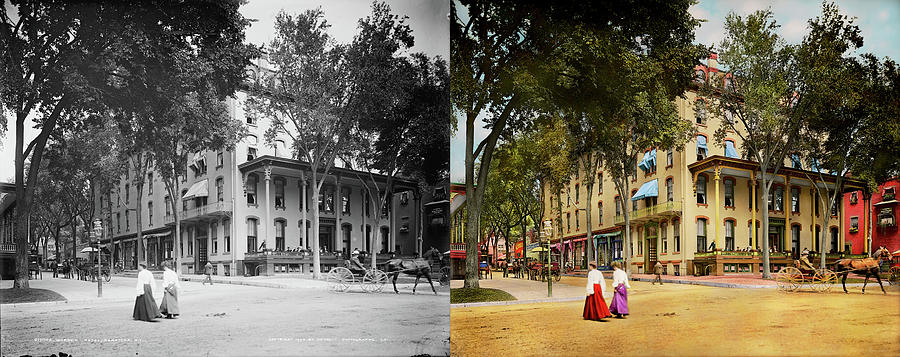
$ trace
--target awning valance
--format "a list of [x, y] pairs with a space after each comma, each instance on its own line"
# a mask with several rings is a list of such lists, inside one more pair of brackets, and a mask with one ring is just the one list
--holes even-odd
[[653, 180], [648, 182], [642, 185], [640, 188], [632, 198], [633, 201], [649, 197], [658, 197], [658, 179]]
[[739, 157], [736, 151], [735, 145], [733, 141], [725, 141], [725, 156], [731, 158], [739, 158]]
[[204, 180], [194, 183], [191, 187], [182, 198], [183, 200], [188, 199], [199, 197], [208, 197], [208, 179], [204, 179]]

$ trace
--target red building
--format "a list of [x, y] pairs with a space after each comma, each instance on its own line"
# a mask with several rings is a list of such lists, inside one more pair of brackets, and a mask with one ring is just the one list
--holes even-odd
[[[900, 231], [897, 226], [898, 216], [898, 208], [900, 204], [896, 198], [896, 192], [900, 186], [900, 177], [895, 177], [880, 185], [870, 198], [865, 197], [862, 191], [852, 192], [844, 195], [845, 220], [844, 224], [846, 241], [853, 254], [869, 253], [872, 247], [877, 248], [883, 245], [890, 251], [900, 250]], [[871, 246], [866, 241], [865, 236], [871, 237]]]

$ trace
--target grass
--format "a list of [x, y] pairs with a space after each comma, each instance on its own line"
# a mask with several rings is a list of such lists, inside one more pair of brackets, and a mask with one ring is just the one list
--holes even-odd
[[31, 289], [0, 289], [0, 304], [25, 303], [55, 301], [65, 301], [66, 299], [61, 295], [51, 290], [30, 288]]
[[451, 289], [450, 300], [450, 304], [479, 302], [500, 301], [512, 301], [517, 299], [510, 294], [502, 290], [487, 288], [480, 288], [476, 289], [472, 288], [460, 288], [456, 289]]

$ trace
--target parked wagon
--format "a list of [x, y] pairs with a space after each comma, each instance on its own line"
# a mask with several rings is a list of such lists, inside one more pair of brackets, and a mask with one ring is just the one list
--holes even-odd
[[836, 273], [828, 269], [813, 269], [803, 266], [799, 260], [794, 260], [794, 266], [789, 266], [782, 269], [775, 276], [776, 283], [779, 290], [786, 291], [796, 291], [804, 284], [808, 284], [814, 291], [821, 292], [826, 292], [830, 290], [837, 281], [837, 277]]
[[889, 281], [891, 285], [900, 285], [900, 250], [891, 253], [891, 261], [889, 271], [890, 272]]
[[379, 269], [369, 269], [361, 270], [352, 266], [349, 260], [345, 260], [342, 266], [332, 268], [328, 273], [327, 280], [330, 284], [331, 291], [342, 292], [348, 291], [352, 285], [359, 285], [364, 292], [381, 292], [385, 284], [388, 280], [387, 274]]

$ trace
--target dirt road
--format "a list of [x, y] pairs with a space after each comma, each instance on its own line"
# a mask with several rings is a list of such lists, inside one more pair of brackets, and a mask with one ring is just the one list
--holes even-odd
[[[855, 353], [887, 355], [900, 355], [900, 294], [894, 289], [884, 296], [877, 285], [862, 295], [859, 287], [849, 288], [850, 294], [835, 291], [823, 294], [806, 291], [785, 293], [770, 289], [735, 289], [675, 284], [656, 286], [641, 282], [630, 282], [633, 288], [629, 298], [630, 315], [625, 319], [609, 318], [606, 323], [582, 320], [583, 302], [525, 304], [451, 309], [451, 354], [458, 356], [474, 356], [488, 354], [520, 356], [569, 355], [802, 355], [846, 355]], [[563, 281], [573, 285], [583, 284], [583, 279], [572, 278]]]

